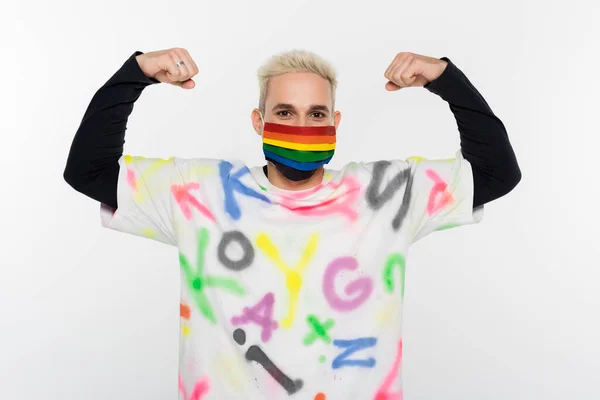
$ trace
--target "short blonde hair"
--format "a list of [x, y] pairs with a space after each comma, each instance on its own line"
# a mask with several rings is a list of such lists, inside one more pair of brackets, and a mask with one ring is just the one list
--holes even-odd
[[332, 112], [334, 111], [335, 99], [335, 91], [337, 87], [337, 81], [336, 72], [332, 65], [315, 53], [308, 51], [295, 49], [290, 51], [280, 53], [273, 56], [264, 64], [258, 70], [259, 88], [260, 92], [259, 101], [259, 110], [265, 115], [265, 103], [267, 95], [268, 85], [271, 78], [285, 73], [296, 72], [305, 72], [314, 73], [329, 81], [331, 86], [332, 94]]

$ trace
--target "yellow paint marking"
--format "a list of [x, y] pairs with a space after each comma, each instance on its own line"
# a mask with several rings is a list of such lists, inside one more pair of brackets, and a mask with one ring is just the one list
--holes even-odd
[[267, 234], [261, 232], [258, 236], [256, 241], [258, 248], [262, 250], [265, 255], [273, 261], [276, 266], [285, 276], [285, 281], [290, 298], [287, 316], [281, 322], [281, 328], [290, 328], [295, 320], [298, 298], [302, 284], [302, 277], [310, 262], [316, 250], [318, 239], [318, 234], [313, 234], [310, 238], [301, 258], [294, 268], [289, 267], [282, 259], [278, 250]]

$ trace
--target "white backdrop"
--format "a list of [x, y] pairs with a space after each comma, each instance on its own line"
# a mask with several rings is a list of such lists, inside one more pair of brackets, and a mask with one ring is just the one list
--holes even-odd
[[171, 400], [176, 393], [179, 275], [175, 248], [101, 228], [97, 202], [78, 194], [63, 181], [62, 174], [73, 135], [93, 94], [135, 50], [148, 51], [180, 46], [187, 48], [200, 67], [196, 89], [188, 91], [162, 84], [145, 89], [130, 119], [125, 151], [149, 157], [235, 157], [256, 165], [262, 161], [260, 141], [250, 126], [250, 112], [259, 99], [255, 69], [273, 53], [297, 47], [315, 51], [333, 63], [339, 72], [338, 109], [343, 111], [333, 168], [352, 160], [371, 160], [421, 155], [430, 158], [453, 156], [460, 142], [455, 122], [446, 102], [422, 88], [387, 93], [383, 73], [397, 52], [406, 51], [437, 57], [448, 56], [471, 79], [506, 126], [523, 172], [523, 181], [510, 195], [487, 205], [482, 224], [436, 233], [414, 245], [408, 262], [404, 327], [404, 383], [406, 400], [457, 399], [466, 400], [599, 399], [600, 336], [598, 283], [600, 279], [598, 152], [600, 3], [593, 1], [371, 1], [203, 1], [107, 0], [101, 1], [22, 1], [2, 5], [2, 112], [1, 150], [0, 351], [0, 399], [104, 400], [109, 399]]

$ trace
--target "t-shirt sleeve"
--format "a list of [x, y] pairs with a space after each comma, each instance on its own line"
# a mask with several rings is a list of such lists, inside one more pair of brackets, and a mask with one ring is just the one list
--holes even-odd
[[410, 188], [411, 193], [409, 209], [410, 231], [413, 243], [433, 232], [464, 225], [479, 223], [483, 217], [484, 206], [473, 207], [474, 183], [471, 165], [463, 156], [460, 150], [456, 152], [456, 158], [431, 160], [418, 157], [412, 157], [406, 160], [411, 171]]
[[[200, 186], [198, 182], [203, 168], [210, 168], [214, 160], [192, 159], [184, 159], [173, 157], [166, 159], [124, 155], [119, 160], [119, 171], [117, 187], [117, 209], [101, 203], [100, 214], [102, 226], [114, 230], [152, 239], [173, 246], [177, 245], [175, 230], [175, 212], [187, 211], [195, 205], [201, 205], [194, 197], [192, 190]], [[207, 216], [211, 217], [210, 212], [204, 208]]]

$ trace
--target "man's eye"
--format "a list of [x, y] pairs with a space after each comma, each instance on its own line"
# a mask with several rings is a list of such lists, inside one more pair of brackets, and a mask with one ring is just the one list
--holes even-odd
[[276, 114], [279, 116], [286, 117], [284, 116], [289, 116], [289, 111], [283, 110], [284, 111], [280, 111]]
[[314, 115], [312, 116], [315, 116], [315, 118], [324, 118], [325, 116], [325, 114], [321, 112], [316, 112], [312, 114]]

